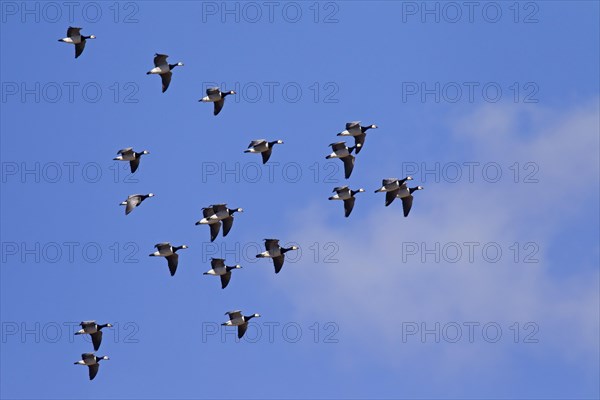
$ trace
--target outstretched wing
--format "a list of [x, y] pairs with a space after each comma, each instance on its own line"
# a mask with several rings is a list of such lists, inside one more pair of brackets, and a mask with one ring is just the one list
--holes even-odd
[[211, 207], [205, 207], [207, 208], [203, 208], [203, 216], [206, 218], [208, 218], [215, 214], [215, 212], [213, 208]]
[[280, 256], [274, 257], [273, 256], [273, 261], [275, 269], [275, 273], [279, 273], [282, 268], [284, 263], [285, 255], [283, 254], [278, 255]]
[[225, 289], [229, 283], [232, 274], [231, 271], [227, 271], [225, 274], [220, 276], [221, 279], [222, 289]]
[[270, 252], [279, 249], [279, 240], [277, 239], [265, 239], [265, 246], [266, 250]]
[[96, 333], [91, 334], [92, 341], [94, 350], [96, 351], [99, 349], [102, 339], [102, 331], [98, 330], [100, 331], [94, 332]]
[[221, 222], [214, 222], [216, 223], [209, 224], [210, 230], [211, 242], [213, 242], [216, 238], [217, 237], [221, 226]]
[[336, 143], [329, 144], [332, 148], [334, 152], [337, 152], [339, 150], [346, 148], [346, 146], [345, 142], [336, 142]]
[[345, 175], [345, 179], [349, 179], [353, 170], [354, 166], [355, 157], [351, 155], [342, 158], [344, 165]]
[[133, 209], [137, 207], [141, 202], [141, 201], [140, 197], [136, 196], [132, 197], [129, 197], [126, 202], [127, 202], [126, 207], [125, 213], [127, 215], [133, 211]]
[[233, 216], [230, 216], [222, 220], [223, 226], [223, 237], [227, 236], [232, 227], [234, 220]]
[[87, 366], [89, 367], [89, 379], [92, 380], [94, 379], [98, 372], [99, 368], [99, 364], [98, 363]]
[[172, 73], [170, 70], [169, 72], [165, 72], [167, 73], [160, 74], [162, 82], [162, 93], [163, 93], [167, 90], [169, 86], [171, 81]]
[[395, 199], [400, 189], [399, 188], [394, 190], [386, 192], [386, 196], [385, 205], [386, 207], [390, 205]]
[[230, 320], [232, 320], [237, 319], [242, 317], [242, 314], [240, 310], [236, 310], [234, 311], [230, 311], [225, 313], [229, 316]]
[[166, 257], [171, 276], [174, 276], [176, 272], [178, 264], [178, 260], [179, 256], [176, 252], [171, 255]]
[[238, 338], [241, 339], [244, 335], [247, 329], [248, 325], [248, 323], [246, 322], [241, 325], [238, 326]]
[[136, 158], [132, 160], [130, 160], [130, 167], [131, 173], [135, 173], [139, 166], [140, 162], [140, 158]]
[[67, 37], [77, 36], [80, 35], [80, 30], [83, 28], [73, 27], [69, 27], [67, 31]]
[[350, 131], [350, 130], [354, 128], [359, 127], [360, 121], [354, 121], [346, 123], [346, 130]]
[[268, 148], [266, 151], [262, 152], [261, 152], [263, 164], [266, 164], [270, 157], [272, 153], [272, 148]]
[[404, 217], [407, 217], [412, 207], [414, 197], [411, 195], [408, 196], [404, 197], [403, 196], [402, 201], [403, 207]]
[[345, 217], [349, 217], [353, 209], [355, 202], [355, 197], [351, 197], [351, 198], [344, 200], [344, 203]]
[[226, 99], [222, 98], [221, 99], [214, 102], [214, 114], [215, 116], [219, 114], [222, 109], [224, 105], [225, 100]]
[[168, 55], [160, 54], [155, 54], [154, 61], [155, 68], [161, 65], [167, 64], [167, 61]]
[[355, 154], [359, 154], [364, 145], [365, 139], [366, 139], [366, 135], [365, 133], [361, 133], [360, 135], [355, 136]]
[[82, 39], [79, 43], [75, 44], [75, 58], [78, 58], [82, 53], [85, 47], [86, 41], [85, 39]]

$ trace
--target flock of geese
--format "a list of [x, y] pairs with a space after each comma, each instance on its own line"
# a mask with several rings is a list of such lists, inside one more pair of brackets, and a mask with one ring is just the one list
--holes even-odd
[[[354, 166], [356, 157], [364, 146], [368, 130], [377, 129], [376, 125], [361, 126], [359, 121], [346, 123], [345, 130], [336, 135], [343, 137], [352, 137], [355, 145], [348, 147], [344, 141], [331, 143], [332, 153], [326, 156], [326, 159], [338, 158], [343, 162], [345, 179], [350, 179]], [[203, 216], [195, 225], [208, 225], [210, 229], [210, 242], [214, 241], [223, 227], [222, 236], [226, 237], [233, 225], [235, 213], [243, 212], [242, 208], [228, 208], [226, 204], [215, 204], [202, 208]], [[84, 354], [75, 364], [88, 366], [90, 381], [98, 374], [100, 360], [109, 360], [108, 356], [96, 356], [95, 352], [100, 348], [103, 328], [112, 327], [112, 324], [98, 324], [93, 320], [80, 322], [81, 329], [75, 335], [86, 334], [91, 335], [94, 352]], [[385, 207], [389, 206], [397, 198], [402, 200], [404, 217], [408, 216], [413, 204], [413, 193], [424, 188], [419, 186], [409, 188], [406, 183], [413, 178], [409, 176], [402, 179], [393, 178], [383, 179], [381, 187], [374, 192], [386, 192]], [[259, 258], [271, 258], [275, 269], [275, 273], [279, 273], [284, 265], [285, 255], [288, 251], [298, 250], [298, 246], [282, 247], [277, 239], [265, 239], [265, 251], [255, 256]], [[166, 54], [155, 54], [153, 68], [146, 73], [161, 76], [163, 94], [169, 88], [172, 78], [174, 68], [185, 65], [181, 62], [169, 65]], [[178, 265], [179, 257], [178, 250], [187, 249], [186, 245], [175, 246], [167, 241], [153, 246], [156, 250], [148, 256], [166, 258], [171, 277], [175, 275]], [[233, 270], [243, 268], [239, 265], [227, 266], [224, 259], [211, 258], [211, 269], [203, 274], [220, 277], [222, 290], [228, 286]], [[345, 217], [349, 217], [355, 204], [355, 194], [366, 191], [362, 188], [353, 191], [347, 184], [333, 189], [334, 194], [329, 200], [343, 200]], [[263, 165], [268, 162], [276, 145], [283, 144], [283, 140], [274, 140], [258, 139], [250, 142], [245, 153], [261, 153]], [[75, 59], [82, 55], [87, 39], [95, 39], [95, 35], [85, 36], [80, 33], [82, 28], [68, 27], [67, 36], [58, 41], [75, 45]], [[235, 91], [222, 92], [218, 87], [207, 88], [206, 97], [200, 98], [200, 102], [214, 103], [213, 115], [217, 115], [222, 111], [227, 95], [236, 95]], [[247, 329], [249, 321], [261, 314], [243, 315], [240, 310], [226, 312], [230, 320], [223, 323], [224, 326], [236, 326], [238, 330], [238, 338], [242, 338]], [[146, 150], [137, 153], [132, 147], [119, 150], [113, 160], [129, 162], [131, 173], [135, 173], [139, 169], [141, 157], [151, 153]], [[119, 204], [125, 206], [125, 216], [129, 214], [147, 199], [154, 197], [154, 193], [130, 195]]]

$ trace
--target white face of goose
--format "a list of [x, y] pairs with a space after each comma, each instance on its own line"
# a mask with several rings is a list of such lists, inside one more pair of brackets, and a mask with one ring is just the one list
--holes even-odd
[[156, 196], [152, 193], [149, 193], [148, 196], [149, 197], [153, 197]]
[[254, 317], [261, 317], [261, 315], [257, 313], [256, 313], [252, 315], [254, 315]]
[[96, 39], [96, 36], [94, 35], [90, 35], [89, 39]]
[[243, 209], [241, 208], [237, 208], [236, 211], [239, 212], [243, 212]]
[[417, 190], [422, 190], [425, 188], [421, 186], [419, 186], [418, 185]]
[[150, 152], [146, 150], [143, 150], [142, 154], [150, 154]]
[[242, 267], [242, 266], [238, 264], [239, 265], [235, 265], [236, 270], [237, 269], [241, 269]]
[[297, 246], [293, 246], [292, 245], [291, 250], [297, 250], [300, 248]]
[[109, 327], [113, 327], [113, 325], [109, 323], [108, 322], [106, 326]]
[[181, 247], [182, 249], [186, 249], [189, 247], [186, 245], [182, 245]]
[[372, 129], [376, 129], [379, 127], [377, 125], [373, 124], [369, 127]]
[[285, 143], [281, 140], [277, 140], [277, 144], [282, 144]]
[[365, 192], [365, 189], [361, 188], [360, 189], [359, 187], [358, 192]]
[[178, 61], [177, 66], [183, 66], [185, 65], [181, 62], [179, 62]]
[[231, 95], [233, 95], [238, 94], [234, 91], [233, 90], [229, 91], [230, 96]]

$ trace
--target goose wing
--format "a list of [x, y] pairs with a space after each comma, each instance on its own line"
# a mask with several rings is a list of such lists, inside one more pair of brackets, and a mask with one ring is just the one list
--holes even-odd
[[261, 153], [263, 164], [266, 164], [270, 157], [272, 153], [272, 148], [268, 148], [266, 151], [262, 152]]
[[344, 200], [344, 203], [345, 217], [349, 217], [353, 209], [355, 202], [355, 197], [351, 197], [351, 198]]
[[272, 251], [279, 250], [279, 240], [277, 239], [265, 239], [265, 246], [266, 250], [270, 252]]
[[227, 271], [225, 274], [220, 276], [221, 279], [222, 289], [225, 289], [229, 283], [232, 275], [231, 271]]
[[267, 141], [264, 139], [258, 139], [256, 140], [252, 140], [248, 146], [248, 148], [254, 147]]
[[140, 162], [140, 158], [136, 158], [132, 160], [130, 160], [130, 167], [131, 173], [135, 173], [139, 166]]
[[126, 209], [125, 211], [126, 215], [127, 215], [133, 211], [133, 209], [137, 207], [141, 202], [141, 197], [137, 195], [136, 195], [128, 197], [126, 204]]
[[214, 116], [218, 115], [224, 106], [225, 98], [222, 97], [221, 99], [214, 102], [214, 113], [213, 111]]
[[227, 236], [232, 227], [234, 220], [233, 216], [230, 216], [222, 220], [223, 226], [223, 237]]
[[241, 339], [244, 335], [247, 329], [248, 324], [249, 323], [245, 322], [244, 323], [238, 326], [238, 339]]
[[220, 258], [211, 258], [211, 265], [212, 269], [217, 269], [224, 268], [225, 266], [225, 260]]
[[87, 363], [87, 362], [94, 361], [95, 363], [95, 357], [94, 353], [83, 353], [82, 356], [82, 360]]
[[171, 250], [171, 244], [168, 242], [161, 242], [163, 243], [159, 243], [154, 246], [160, 253], [167, 252], [167, 251], [170, 252]]
[[283, 266], [285, 258], [285, 256], [284, 254], [280, 254], [279, 256], [271, 258], [273, 259], [273, 260], [275, 271], [275, 273], [279, 273], [281, 270]]
[[102, 331], [98, 330], [100, 331], [94, 332], [96, 333], [91, 334], [92, 341], [94, 350], [96, 351], [99, 349], [102, 339]]
[[67, 31], [67, 37], [71, 37], [80, 35], [80, 30], [83, 28], [75, 27], [69, 27]]
[[179, 256], [176, 252], [166, 257], [168, 264], [169, 269], [171, 276], [174, 276], [176, 272], [178, 264], [178, 260]]
[[219, 87], [210, 87], [212, 88], [207, 88], [206, 93], [208, 97], [212, 100], [215, 100], [221, 97], [221, 93]]
[[343, 157], [342, 160], [344, 164], [345, 175], [345, 179], [347, 179], [350, 177], [354, 167], [355, 157], [351, 155], [346, 156], [348, 157]]
[[402, 201], [404, 217], [407, 217], [412, 207], [414, 197], [411, 195], [405, 197], [404, 198], [403, 196]]
[[385, 205], [386, 207], [390, 205], [395, 199], [400, 189], [399, 188], [394, 190], [386, 192], [386, 196]]
[[206, 207], [202, 209], [203, 211], [203, 216], [206, 218], [208, 218], [215, 214], [215, 212], [213, 208], [211, 207]]
[[160, 74], [162, 82], [162, 92], [164, 93], [168, 88], [170, 84], [172, 76], [172, 72], [170, 71], [167, 72], [162, 74]]
[[92, 380], [94, 379], [98, 372], [99, 368], [99, 364], [97, 362], [96, 364], [88, 365], [89, 371], [89, 379]]
[[236, 310], [232, 311], [229, 311], [225, 313], [225, 314], [229, 316], [230, 320], [234, 320], [242, 317], [242, 314], [240, 310]]
[[154, 63], [155, 67], [158, 67], [162, 65], [167, 64], [167, 61], [168, 55], [162, 54], [160, 54], [156, 53], [154, 59]]
[[355, 154], [359, 154], [359, 153], [361, 150], [363, 148], [366, 137], [366, 133], [362, 133], [359, 135], [355, 136]]
[[78, 58], [82, 53], [85, 47], [86, 41], [86, 40], [82, 38], [80, 42], [76, 44], [75, 45], [75, 58]]
[[345, 129], [349, 131], [356, 128], [360, 126], [360, 121], [354, 121], [346, 123], [345, 127], [347, 128]]
[[337, 142], [335, 143], [330, 144], [334, 152], [336, 152], [340, 150], [344, 149], [347, 147], [345, 143], [346, 142]]
[[210, 230], [211, 242], [213, 242], [217, 237], [221, 226], [221, 222], [219, 221], [216, 222], [211, 224], [209, 224]]
[[134, 153], [133, 152], [133, 148], [131, 147], [127, 147], [129, 148], [125, 148], [118, 151], [117, 154], [126, 155]]

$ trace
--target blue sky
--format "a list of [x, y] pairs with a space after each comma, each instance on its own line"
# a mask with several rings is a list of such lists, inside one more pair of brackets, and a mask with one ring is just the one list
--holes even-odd
[[[1, 47], [1, 221], [1, 398], [599, 398], [599, 353], [599, 11], [598, 2], [481, 2], [471, 11], [461, 3], [411, 2], [276, 2], [269, 17], [269, 2], [153, 2], [75, 3], [72, 20], [62, 3], [2, 2]], [[343, 204], [327, 201], [333, 187], [346, 183], [339, 160], [324, 160], [345, 122], [357, 120], [380, 127], [368, 135], [348, 185], [363, 188], [350, 219], [343, 218]], [[91, 383], [84, 368], [72, 364], [92, 346], [84, 337], [73, 337], [74, 323], [89, 319], [116, 324], [106, 332], [99, 354], [111, 356]], [[386, 209], [382, 194], [373, 194], [385, 177], [403, 177], [408, 171], [425, 190], [416, 193], [410, 217], [403, 218], [399, 200]], [[228, 236], [209, 243], [208, 227], [194, 225], [206, 205], [224, 202], [243, 209]], [[271, 261], [253, 259], [268, 236], [299, 245], [302, 251], [290, 255], [281, 273], [275, 276]], [[156, 51], [186, 65], [175, 70], [170, 88], [162, 95], [158, 76], [146, 76]], [[241, 342], [219, 325], [231, 309], [261, 314]], [[148, 257], [155, 243], [186, 244], [176, 276], [170, 278], [165, 260]], [[212, 83], [238, 91], [215, 118], [210, 105], [197, 102]], [[204, 276], [210, 257], [223, 256], [229, 265], [239, 263], [228, 288], [222, 291], [217, 278]], [[285, 140], [273, 153], [269, 166], [261, 166], [259, 156], [242, 153], [251, 139]], [[77, 60], [71, 45], [57, 42], [69, 25], [83, 27], [82, 33], [96, 35]], [[134, 177], [112, 159], [119, 148], [149, 149]], [[126, 218], [119, 203], [131, 193], [156, 193]]]

